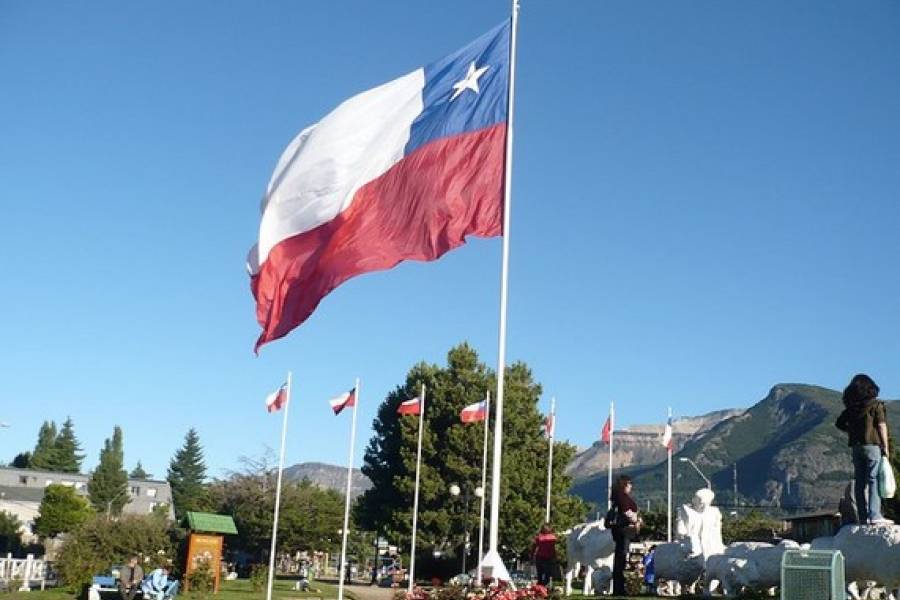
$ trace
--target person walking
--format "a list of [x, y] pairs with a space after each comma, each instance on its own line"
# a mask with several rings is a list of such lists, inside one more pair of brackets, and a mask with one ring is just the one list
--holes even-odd
[[615, 545], [613, 572], [613, 595], [627, 595], [625, 584], [625, 574], [630, 544], [639, 532], [641, 523], [637, 505], [631, 495], [633, 484], [630, 476], [622, 474], [617, 478], [611, 493], [611, 507], [607, 514], [606, 525], [611, 530]]
[[533, 542], [532, 555], [537, 571], [538, 584], [546, 587], [550, 585], [556, 558], [556, 551], [555, 547], [557, 539], [549, 523], [544, 523], [541, 527], [539, 532]]
[[885, 524], [893, 522], [884, 518], [881, 511], [881, 499], [878, 487], [878, 479], [882, 456], [889, 456], [889, 448], [885, 406], [883, 402], [877, 399], [880, 389], [871, 377], [861, 373], [854, 376], [843, 392], [844, 409], [835, 423], [836, 427], [847, 432], [854, 473], [857, 520], [858, 524]]

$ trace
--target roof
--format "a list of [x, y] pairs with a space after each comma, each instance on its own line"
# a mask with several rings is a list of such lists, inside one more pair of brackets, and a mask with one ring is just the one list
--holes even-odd
[[21, 502], [29, 502], [40, 503], [44, 495], [44, 488], [32, 488], [8, 486], [0, 486], [0, 501]]
[[835, 511], [819, 511], [821, 512], [816, 512], [793, 516], [783, 518], [783, 521], [788, 522], [807, 520], [840, 518], [840, 513]]
[[186, 520], [191, 531], [228, 534], [237, 534], [238, 532], [232, 517], [228, 515], [222, 515], [210, 513], [196, 512], [186, 512]]

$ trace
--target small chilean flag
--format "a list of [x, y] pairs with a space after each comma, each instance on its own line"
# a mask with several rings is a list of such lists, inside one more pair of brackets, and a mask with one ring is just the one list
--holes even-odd
[[287, 391], [287, 383], [284, 383], [278, 390], [272, 393], [267, 396], [265, 402], [267, 410], [270, 413], [275, 412], [284, 407], [288, 400]]
[[552, 438], [554, 434], [555, 420], [555, 415], [551, 414], [545, 418], [544, 423], [544, 434], [547, 439]]
[[337, 415], [347, 407], [353, 407], [356, 402], [356, 389], [354, 388], [349, 391], [342, 394], [334, 398], [329, 401], [331, 407], [335, 415]]
[[461, 411], [460, 416], [462, 423], [471, 423], [485, 420], [486, 416], [486, 401], [482, 401], [467, 406]]
[[400, 404], [398, 408], [398, 414], [403, 415], [419, 415], [421, 410], [420, 398], [417, 397], [413, 399], [405, 401]]
[[673, 434], [672, 419], [673, 418], [669, 417], [664, 430], [662, 438], [662, 444], [671, 452], [673, 448]]
[[601, 441], [604, 443], [610, 443], [611, 434], [612, 430], [612, 421], [609, 416], [603, 426], [601, 433]]

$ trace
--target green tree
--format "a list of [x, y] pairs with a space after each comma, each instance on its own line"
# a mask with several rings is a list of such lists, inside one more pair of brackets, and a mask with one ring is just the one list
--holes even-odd
[[141, 479], [143, 480], [150, 479], [151, 475], [147, 473], [144, 469], [140, 459], [135, 467], [129, 475], [130, 479]]
[[184, 444], [175, 454], [171, 461], [168, 469], [167, 478], [172, 490], [173, 505], [176, 517], [180, 521], [186, 512], [206, 509], [208, 507], [207, 490], [205, 482], [206, 474], [202, 448], [199, 442], [199, 437], [195, 429], [191, 428], [186, 434]]
[[34, 523], [34, 530], [40, 537], [52, 537], [62, 533], [68, 533], [80, 525], [92, 516], [93, 512], [89, 504], [83, 497], [79, 496], [73, 488], [59, 484], [51, 484], [45, 488], [44, 496], [39, 507], [39, 514]]
[[[212, 509], [219, 513], [232, 515], [239, 533], [229, 544], [230, 548], [247, 552], [261, 560], [270, 551], [272, 522], [277, 471], [266, 458], [253, 460], [244, 458], [244, 469], [210, 485], [208, 498]], [[339, 536], [337, 532], [343, 525], [344, 496], [334, 490], [322, 489], [305, 480], [300, 482], [284, 482], [282, 488], [278, 540], [278, 550], [288, 552], [311, 550], [338, 551]]]
[[15, 456], [11, 464], [12, 467], [22, 469], [30, 468], [31, 466], [32, 456], [31, 452], [26, 452], [19, 453]]
[[55, 456], [55, 470], [70, 473], [76, 473], [80, 472], [81, 467], [84, 455], [80, 453], [81, 449], [80, 445], [74, 433], [74, 425], [70, 416], [64, 423], [54, 442]]
[[106, 569], [112, 564], [124, 563], [128, 557], [138, 553], [151, 558], [151, 566], [175, 558], [175, 548], [184, 535], [182, 531], [173, 527], [164, 516], [150, 515], [125, 515], [118, 519], [108, 519], [96, 514], [66, 536], [59, 553], [56, 565], [64, 582], [70, 589], [80, 590], [82, 584], [90, 582], [93, 575]]
[[4, 511], [0, 511], [0, 553], [4, 554], [11, 553], [17, 553], [21, 546], [21, 529], [22, 525], [18, 518], [14, 515]]
[[[363, 471], [374, 485], [360, 498], [356, 512], [361, 525], [407, 547], [411, 532], [411, 514], [416, 465], [417, 419], [397, 416], [398, 403], [418, 395], [421, 383], [427, 386], [419, 507], [417, 550], [429, 558], [434, 547], [459, 548], [466, 528], [477, 536], [477, 503], [472, 495], [466, 522], [465, 494], [452, 498], [448, 490], [453, 483], [470, 492], [480, 485], [484, 424], [460, 424], [459, 413], [464, 406], [479, 401], [496, 386], [495, 374], [479, 360], [475, 351], [465, 343], [449, 351], [447, 367], [420, 363], [410, 370], [404, 383], [386, 397], [373, 424], [374, 434], [365, 453]], [[527, 553], [534, 535], [544, 518], [548, 445], [541, 433], [543, 418], [537, 407], [542, 390], [525, 363], [515, 363], [506, 370], [504, 410], [503, 478], [501, 484], [500, 543], [509, 558]], [[580, 499], [567, 493], [572, 481], [563, 471], [574, 455], [575, 447], [557, 441], [554, 452], [551, 524], [559, 531], [583, 519], [586, 507]]]
[[55, 422], [51, 421], [44, 421], [39, 431], [37, 443], [31, 457], [30, 467], [36, 469], [48, 470], [52, 471], [56, 469], [58, 463], [56, 446], [57, 430]]
[[769, 517], [754, 509], [747, 514], [724, 519], [722, 525], [722, 535], [725, 545], [738, 541], [748, 541], [771, 542], [781, 530], [782, 524], [780, 520]]
[[93, 472], [88, 483], [88, 491], [91, 504], [97, 511], [110, 515], [119, 515], [128, 500], [128, 487], [127, 474], [123, 467], [124, 458], [123, 443], [123, 436], [121, 427], [115, 426], [112, 438], [107, 438], [100, 452], [99, 464]]

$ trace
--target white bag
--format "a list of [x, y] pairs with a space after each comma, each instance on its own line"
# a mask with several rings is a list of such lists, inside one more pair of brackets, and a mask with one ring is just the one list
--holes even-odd
[[896, 482], [893, 470], [888, 457], [882, 456], [879, 471], [879, 493], [882, 498], [893, 498], [896, 492]]

